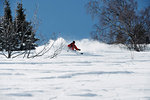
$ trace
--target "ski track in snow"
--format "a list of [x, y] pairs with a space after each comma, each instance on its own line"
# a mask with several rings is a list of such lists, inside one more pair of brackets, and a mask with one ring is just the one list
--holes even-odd
[[[50, 59], [43, 57], [32, 59], [24, 59], [20, 58], [14, 59], [6, 59], [3, 57], [1, 57], [0, 64], [0, 100], [150, 100], [150, 66], [149, 68], [150, 62], [150, 52], [132, 52], [125, 50], [117, 48], [119, 47], [110, 46], [92, 41], [93, 45], [89, 43], [89, 48], [96, 45], [95, 52], [92, 48], [88, 50], [84, 47], [89, 40], [83, 40], [81, 41], [77, 41], [79, 48], [83, 47], [82, 50], [84, 53], [84, 55], [78, 55], [74, 53], [64, 51], [54, 59]], [[135, 59], [130, 59], [133, 57]]]

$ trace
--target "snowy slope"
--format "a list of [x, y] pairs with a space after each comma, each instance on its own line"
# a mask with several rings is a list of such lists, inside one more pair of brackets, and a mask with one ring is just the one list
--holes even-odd
[[[48, 52], [48, 53], [42, 57], [31, 59], [24, 59], [20, 58], [12, 59], [7, 59], [1, 56], [0, 63], [0, 100], [150, 100], [150, 51], [144, 52], [132, 52], [122, 49], [117, 46], [108, 45], [94, 41], [86, 39], [80, 41], [76, 41], [76, 45], [81, 49], [84, 55], [77, 54], [73, 52], [67, 52], [65, 48], [56, 58], [52, 59], [46, 57], [52, 52]], [[63, 40], [65, 44], [70, 43]]]

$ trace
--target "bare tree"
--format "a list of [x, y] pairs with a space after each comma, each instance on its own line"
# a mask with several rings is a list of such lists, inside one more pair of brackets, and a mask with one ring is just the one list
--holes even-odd
[[[93, 18], [97, 18], [99, 21], [95, 26], [96, 30], [95, 33], [96, 33], [95, 37], [98, 37], [99, 40], [102, 40], [108, 43], [121, 43], [125, 45], [130, 49], [133, 49], [137, 51], [143, 51], [146, 45], [143, 44], [145, 43], [140, 41], [144, 40], [147, 33], [146, 32], [148, 28], [146, 30], [146, 26], [149, 27], [148, 24], [141, 20], [142, 16], [146, 16], [147, 15], [147, 20], [150, 16], [148, 14], [144, 15], [144, 13], [141, 17], [139, 13], [137, 13], [137, 2], [133, 0], [92, 0], [90, 1], [89, 1], [87, 5], [86, 5], [88, 13], [90, 13], [91, 14]], [[149, 11], [148, 8], [145, 12], [145, 14], [147, 10], [147, 14]], [[147, 25], [144, 25], [145, 24]]]

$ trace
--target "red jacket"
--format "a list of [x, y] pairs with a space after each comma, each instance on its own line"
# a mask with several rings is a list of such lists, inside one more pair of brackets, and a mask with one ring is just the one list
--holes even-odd
[[78, 49], [76, 45], [74, 44], [76, 43], [72, 43], [68, 45], [69, 48], [73, 50], [76, 49], [77, 50], [81, 50], [79, 49]]

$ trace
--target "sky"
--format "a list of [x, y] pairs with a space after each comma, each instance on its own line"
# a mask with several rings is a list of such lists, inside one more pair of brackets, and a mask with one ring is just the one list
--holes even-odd
[[[34, 13], [36, 10], [36, 5], [38, 8], [38, 13], [37, 15], [40, 20], [40, 23], [38, 33], [43, 34], [44, 37], [48, 39], [51, 35], [54, 32], [66, 39], [70, 40], [77, 39], [90, 38], [90, 32], [93, 31], [93, 26], [95, 22], [91, 17], [86, 11], [85, 4], [89, 1], [87, 0], [22, 0], [23, 1], [23, 5], [26, 9], [25, 13], [27, 14], [27, 18], [28, 20], [32, 20]], [[150, 0], [137, 0], [139, 4], [140, 9], [145, 7], [146, 6], [150, 5]], [[16, 2], [21, 1], [21, 0], [10, 0], [13, 13], [14, 16], [14, 11], [16, 7]], [[1, 2], [5, 0], [0, 0], [0, 10], [2, 6], [2, 4]], [[1, 12], [0, 14], [1, 16]]]

